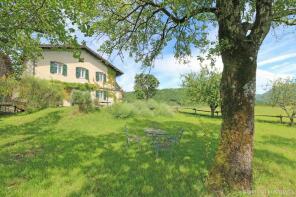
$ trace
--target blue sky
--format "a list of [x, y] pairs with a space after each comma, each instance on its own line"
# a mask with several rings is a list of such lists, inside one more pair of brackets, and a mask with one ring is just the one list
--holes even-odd
[[[296, 77], [296, 27], [280, 27], [282, 28], [272, 29], [264, 41], [260, 49], [258, 58], [257, 81], [257, 93], [261, 94], [268, 90], [268, 85], [270, 81], [280, 77]], [[198, 54], [198, 50], [193, 50], [192, 58], [188, 64], [182, 64], [175, 60], [173, 52], [169, 49], [165, 49], [160, 57], [156, 60], [155, 65], [150, 71], [160, 80], [160, 89], [167, 88], [175, 88], [180, 87], [181, 81], [180, 75], [193, 71], [198, 72], [200, 68], [200, 63], [195, 59]], [[141, 72], [141, 65], [134, 62], [133, 59], [126, 56], [123, 61], [118, 57], [112, 56], [106, 58], [124, 72], [124, 76], [118, 77], [117, 81], [125, 91], [133, 91], [134, 77], [136, 74]], [[95, 38], [87, 38], [86, 41], [87, 45], [95, 51], [99, 48], [99, 41]], [[222, 70], [223, 65], [220, 57], [217, 57], [216, 66]], [[215, 29], [210, 32], [210, 37], [215, 37], [217, 30]]]

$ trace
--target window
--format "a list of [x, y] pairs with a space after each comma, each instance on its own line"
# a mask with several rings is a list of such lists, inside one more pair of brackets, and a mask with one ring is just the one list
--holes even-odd
[[108, 96], [108, 95], [107, 91], [103, 91], [99, 90], [100, 91], [96, 91], [96, 98], [100, 99], [98, 100], [102, 100], [106, 101]]
[[67, 76], [67, 65], [63, 64], [64, 63], [56, 62], [52, 61], [51, 63], [50, 61], [50, 73], [55, 74], [57, 74]]
[[80, 78], [85, 78], [86, 72], [86, 70], [84, 69], [80, 69]]
[[96, 72], [96, 81], [106, 82], [106, 74], [102, 72]]
[[63, 65], [59, 64], [57, 64], [57, 74], [62, 74], [63, 72]]
[[89, 77], [89, 73], [88, 69], [80, 67], [76, 67], [76, 78], [87, 79], [88, 81]]

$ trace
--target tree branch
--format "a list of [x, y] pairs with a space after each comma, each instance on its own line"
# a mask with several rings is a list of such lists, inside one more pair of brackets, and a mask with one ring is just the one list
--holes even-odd
[[149, 5], [153, 7], [158, 8], [160, 10], [171, 19], [174, 23], [179, 24], [186, 22], [188, 19], [201, 13], [216, 13], [216, 8], [210, 7], [208, 7], [198, 8], [192, 11], [187, 15], [182, 17], [183, 18], [179, 18], [176, 14], [172, 13], [166, 9], [166, 8], [159, 4], [152, 2], [154, 1], [148, 0], [139, 0], [143, 2], [144, 2]]
[[[287, 25], [296, 25], [296, 18], [295, 20], [296, 14], [296, 8], [290, 8], [292, 9], [287, 9], [280, 12], [274, 12], [273, 15], [273, 22], [280, 23]], [[290, 17], [294, 16], [294, 19]]]
[[296, 25], [296, 19], [291, 19], [284, 18], [280, 19], [272, 20], [275, 22], [284, 24], [290, 26]]
[[269, 31], [271, 26], [272, 18], [272, 4], [273, 0], [257, 0], [256, 3], [256, 16], [255, 21], [250, 34], [249, 37], [253, 41], [259, 46], [262, 42], [265, 37]]
[[291, 16], [296, 15], [296, 8], [292, 8], [294, 9], [288, 9], [284, 10], [281, 12], [275, 13], [277, 12], [273, 13], [273, 18], [274, 20], [281, 19], [281, 18]]

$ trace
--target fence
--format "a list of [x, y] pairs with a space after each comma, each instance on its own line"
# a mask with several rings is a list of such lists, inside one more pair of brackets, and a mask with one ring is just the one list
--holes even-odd
[[[192, 107], [176, 107], [176, 111], [180, 112], [180, 110], [184, 109], [188, 109], [193, 110], [193, 113], [187, 112], [182, 111], [184, 112], [182, 113], [188, 113], [198, 115], [197, 111], [198, 112], [207, 112], [211, 113], [211, 111], [207, 110], [202, 110]], [[262, 117], [275, 118], [279, 118], [281, 124], [285, 123], [284, 122], [283, 119], [286, 118], [290, 118], [289, 116], [277, 115], [267, 115], [261, 114], [263, 115], [255, 115], [255, 117]], [[221, 112], [219, 111], [215, 111], [216, 116], [218, 117]], [[296, 118], [295, 116], [291, 118]]]
[[24, 108], [21, 107], [14, 103], [0, 103], [0, 112], [5, 113], [16, 113], [25, 111]]
[[[180, 109], [189, 109], [194, 111], [193, 114], [198, 115], [197, 111], [198, 112], [207, 112], [211, 114], [211, 111], [207, 110], [203, 110], [195, 108], [189, 107], [176, 107], [176, 111], [180, 111]], [[220, 113], [222, 112], [216, 110], [214, 113], [215, 113], [218, 118], [219, 114]]]

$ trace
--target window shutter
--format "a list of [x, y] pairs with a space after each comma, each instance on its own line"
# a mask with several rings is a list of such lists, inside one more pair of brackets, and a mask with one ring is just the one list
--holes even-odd
[[88, 69], [85, 69], [85, 77], [88, 81], [89, 77], [89, 73]]
[[99, 91], [96, 91], [96, 98], [99, 98]]
[[105, 84], [106, 81], [106, 74], [103, 74], [103, 80]]
[[108, 92], [106, 91], [104, 91], [104, 100], [107, 100], [108, 96]]
[[100, 73], [98, 72], [96, 72], [96, 81], [99, 81], [99, 77]]
[[63, 66], [63, 70], [62, 74], [65, 76], [67, 76], [67, 65], [64, 64]]
[[50, 73], [54, 74], [57, 73], [57, 64], [56, 66], [55, 62], [50, 62]]
[[76, 78], [80, 78], [81, 70], [81, 68], [80, 67], [76, 67]]

